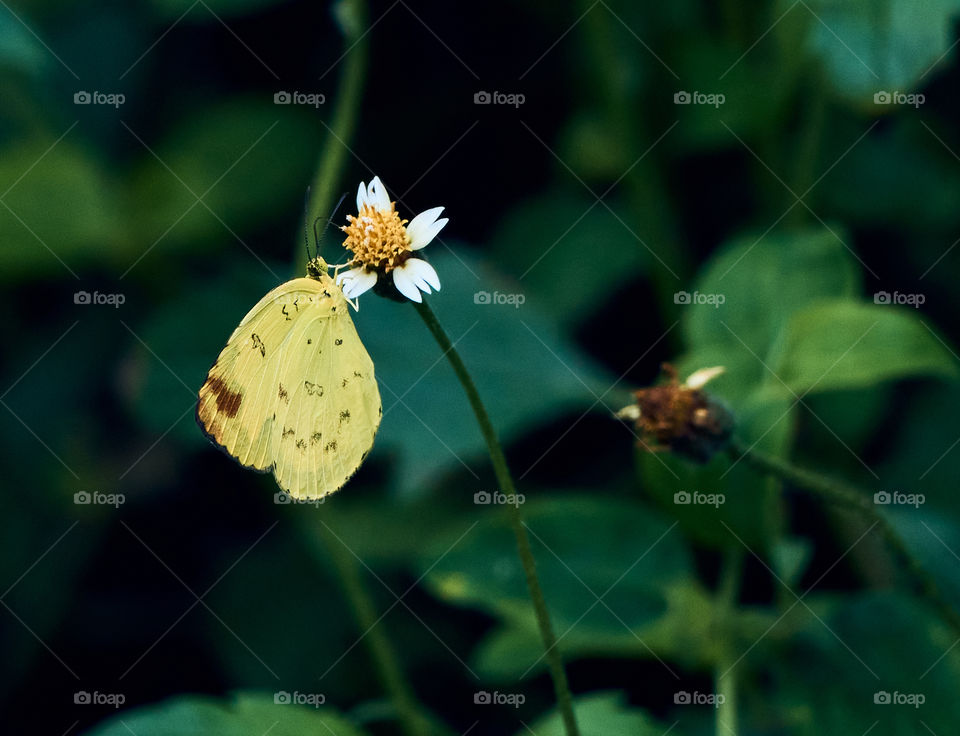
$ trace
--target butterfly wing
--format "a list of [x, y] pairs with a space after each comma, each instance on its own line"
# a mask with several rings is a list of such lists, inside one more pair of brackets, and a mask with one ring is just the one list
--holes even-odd
[[[305, 278], [292, 280], [271, 291], [246, 315], [228, 341], [200, 389], [196, 419], [206, 434], [243, 465], [263, 472], [272, 469], [280, 487], [299, 498], [318, 498], [338, 490], [355, 471], [371, 448], [382, 411], [372, 363], [355, 330], [341, 290], [324, 274], [319, 279]], [[346, 422], [339, 419], [347, 411]], [[342, 381], [335, 390], [334, 381]]]
[[296, 498], [309, 499], [320, 498], [341, 488], [362, 463], [372, 446], [382, 412], [373, 364], [360, 340], [344, 303], [329, 319], [312, 322], [299, 338], [302, 348], [306, 348], [301, 361], [291, 361], [281, 380], [287, 390], [289, 400], [282, 415], [278, 411], [275, 433], [279, 440], [275, 455], [274, 473], [278, 484]]

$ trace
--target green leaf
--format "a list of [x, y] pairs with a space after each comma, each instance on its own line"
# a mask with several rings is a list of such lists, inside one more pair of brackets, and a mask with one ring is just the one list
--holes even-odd
[[261, 736], [268, 732], [273, 736], [302, 736], [306, 734], [331, 734], [335, 736], [362, 736], [363, 732], [331, 708], [324, 705], [316, 708], [299, 705], [276, 703], [273, 693], [244, 692], [236, 694], [230, 701], [200, 696], [180, 696], [158, 704], [123, 712], [87, 732], [91, 736], [128, 736], [132, 732], [140, 736], [207, 736], [214, 733], [220, 736]]
[[[834, 296], [853, 296], [859, 292], [859, 279], [852, 259], [840, 239], [844, 234], [818, 228], [738, 237], [724, 246], [705, 268], [693, 291], [702, 295], [722, 295], [723, 304], [693, 303], [685, 304], [682, 320], [683, 334], [692, 353], [717, 345], [735, 358], [750, 357], [754, 368], [750, 374], [763, 378], [764, 369], [759, 360], [768, 361], [776, 349], [781, 329], [796, 310], [819, 299]], [[748, 393], [755, 386], [744, 386]]]
[[[953, 42], [953, 19], [960, 5], [956, 0], [870, 0], [854, 3], [843, 0], [809, 0], [809, 10], [815, 17], [810, 21], [808, 42], [812, 52], [822, 60], [835, 87], [844, 95], [861, 100], [870, 100], [877, 91], [905, 92], [911, 88], [937, 63], [946, 55]], [[802, 4], [791, 12], [807, 12]]]
[[[806, 599], [818, 615], [808, 614], [806, 629], [782, 643], [771, 659], [773, 682], [771, 688], [777, 709], [788, 722], [775, 725], [773, 732], [803, 736], [871, 733], [887, 736], [928, 731], [935, 733], [950, 732], [960, 717], [960, 705], [956, 697], [956, 683], [960, 673], [960, 657], [952, 646], [956, 638], [929, 611], [912, 600], [896, 594], [868, 593], [845, 598], [823, 607], [824, 598]], [[921, 694], [926, 700], [919, 708], [907, 704], [875, 703], [877, 693]]]
[[0, 191], [10, 190], [4, 197], [5, 207], [0, 207], [0, 239], [5, 245], [0, 251], [0, 278], [7, 280], [39, 275], [68, 275], [91, 263], [125, 263], [132, 258], [134, 244], [122, 238], [124, 223], [119, 217], [116, 187], [93, 157], [67, 140], [57, 143], [55, 138], [14, 142], [0, 149]]
[[[684, 732], [672, 729], [658, 722], [641, 709], [628, 706], [623, 694], [615, 692], [600, 692], [575, 699], [574, 704], [575, 712], [582, 736], [661, 736], [668, 731], [678, 736]], [[517, 732], [516, 736], [529, 736], [530, 732], [542, 736], [564, 736], [565, 732], [560, 712], [554, 712], [535, 721], [533, 725]]]
[[[631, 634], [662, 615], [667, 607], [667, 586], [692, 577], [692, 562], [679, 534], [660, 515], [640, 505], [588, 497], [564, 495], [548, 502], [528, 500], [523, 509], [544, 593], [557, 629], [563, 632], [572, 627], [595, 636]], [[529, 622], [530, 603], [524, 575], [506, 510], [496, 510], [490, 506], [478, 506], [480, 519], [474, 528], [461, 521], [450, 532], [449, 537], [434, 545], [422, 560], [426, 583], [435, 594], [451, 603], [484, 609], [494, 615]], [[604, 593], [603, 604], [596, 601]]]
[[[713, 595], [691, 579], [669, 584], [665, 591], [667, 607], [663, 614], [637, 629], [608, 627], [605, 631], [583, 629], [579, 625], [565, 630], [559, 646], [568, 661], [582, 658], [639, 659], [666, 662], [693, 670], [705, 671], [716, 664], [719, 654]], [[513, 682], [545, 667], [542, 643], [532, 614], [522, 618], [511, 618], [482, 641], [472, 658], [478, 673], [486, 679], [497, 682]], [[745, 649], [765, 635], [779, 616], [768, 610], [743, 608], [734, 623], [731, 635]], [[790, 633], [793, 629], [790, 621], [784, 621], [771, 635], [774, 639]]]
[[955, 359], [950, 350], [922, 320], [915, 311], [883, 305], [874, 305], [840, 299], [821, 302], [800, 311], [792, 317], [786, 330], [785, 345], [775, 370], [790, 391], [800, 394], [871, 386], [886, 380], [923, 375], [956, 378], [958, 373]]

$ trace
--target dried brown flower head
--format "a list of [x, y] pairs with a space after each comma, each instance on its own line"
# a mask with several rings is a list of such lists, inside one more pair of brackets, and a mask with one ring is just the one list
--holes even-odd
[[639, 445], [651, 451], [671, 451], [699, 462], [708, 462], [715, 453], [725, 447], [730, 438], [734, 423], [732, 415], [726, 407], [701, 387], [724, 371], [722, 367], [707, 368], [696, 371], [681, 385], [674, 367], [666, 362], [661, 368], [668, 381], [663, 384], [634, 391], [636, 402], [620, 410], [616, 416], [622, 419], [634, 422], [639, 438]]

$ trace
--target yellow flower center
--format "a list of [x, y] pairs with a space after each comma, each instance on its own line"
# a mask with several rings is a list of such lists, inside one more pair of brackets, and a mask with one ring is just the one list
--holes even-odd
[[347, 215], [348, 225], [340, 227], [347, 237], [342, 245], [354, 254], [350, 266], [364, 266], [369, 270], [376, 270], [382, 273], [388, 273], [402, 264], [412, 254], [405, 226], [408, 220], [401, 219], [395, 209], [395, 203], [391, 202], [389, 212], [383, 212], [369, 205], [363, 206], [357, 216]]

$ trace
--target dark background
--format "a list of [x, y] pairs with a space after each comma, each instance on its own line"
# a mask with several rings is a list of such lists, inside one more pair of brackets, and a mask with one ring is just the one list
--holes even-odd
[[[342, 223], [358, 183], [379, 174], [404, 217], [441, 204], [451, 223], [426, 251], [444, 286], [430, 301], [472, 370], [506, 444], [585, 733], [723, 733], [712, 707], [678, 705], [675, 693], [737, 690], [738, 734], [948, 733], [958, 714], [956, 641], [869, 523], [831, 509], [724, 456], [701, 468], [679, 458], [636, 451], [631, 429], [610, 417], [671, 360], [684, 377], [698, 367], [727, 366], [714, 388], [735, 414], [746, 443], [859, 484], [865, 493], [923, 494], [923, 502], [882, 507], [951, 602], [960, 603], [956, 356], [960, 172], [954, 2], [795, 2], [371, 3], [342, 3], [219, 0], [76, 4], [49, 0], [0, 7], [0, 279], [4, 281], [0, 397], [5, 466], [0, 549], [0, 706], [8, 733], [180, 733], [205, 706], [191, 699], [140, 715], [125, 711], [190, 694], [227, 699], [243, 690], [258, 715], [234, 711], [230, 734], [284, 733], [400, 733], [342, 585], [345, 568], [358, 573], [414, 693], [450, 734], [559, 733], [550, 686], [503, 509], [475, 503], [473, 494], [497, 490], [478, 431], [455, 378], [410, 307], [365, 295], [355, 323], [376, 365], [386, 415], [372, 457], [345, 489], [318, 507], [275, 504], [273, 479], [243, 470], [208, 444], [192, 420], [193, 395], [233, 327], [267, 289], [302, 272], [303, 196], [319, 164], [343, 153], [329, 192], [350, 192], [340, 210], [308, 213]], [[335, 129], [345, 66], [366, 54], [356, 125]], [[324, 693], [326, 705], [297, 726], [273, 692]], [[123, 694], [124, 711], [73, 702], [79, 691]], [[676, 491], [724, 494], [722, 507], [676, 505]], [[277, 91], [324, 94], [322, 107], [273, 104]], [[924, 694], [924, 706], [874, 704], [877, 691]], [[524, 695], [521, 707], [475, 704], [479, 690]], [[73, 103], [80, 91], [125, 95], [120, 106]], [[480, 91], [524, 96], [522, 105], [474, 104]], [[75, 303], [80, 291], [123, 296], [122, 306]], [[76, 503], [76, 493], [123, 494], [120, 506]], [[674, 103], [682, 91], [725, 97], [721, 105]], [[522, 305], [477, 303], [481, 291], [524, 297]], [[682, 303], [681, 292], [724, 296], [721, 306]], [[322, 240], [327, 261], [342, 260], [333, 226]], [[740, 578], [738, 597], [723, 602], [719, 577]], [[916, 104], [882, 104], [884, 92], [923, 96]], [[351, 17], [370, 32], [351, 36]]]

